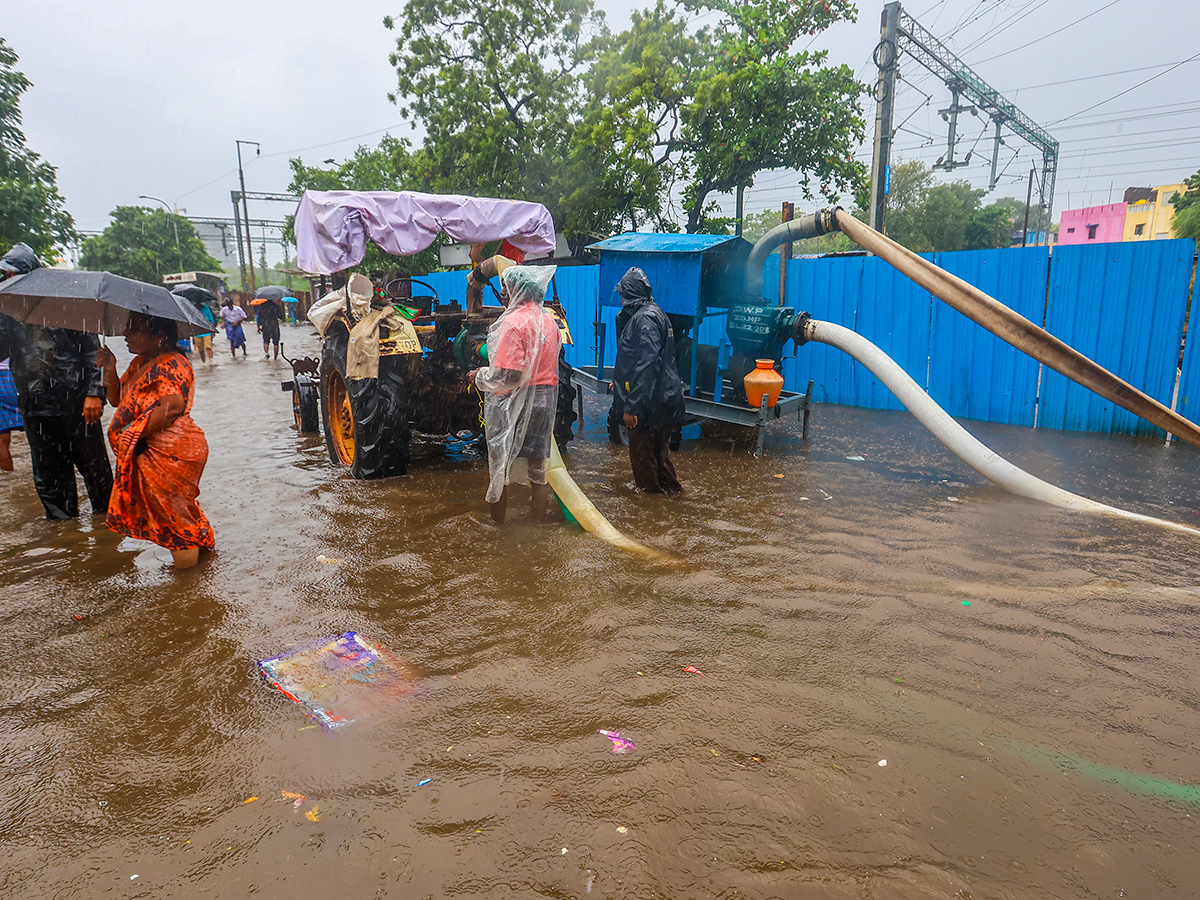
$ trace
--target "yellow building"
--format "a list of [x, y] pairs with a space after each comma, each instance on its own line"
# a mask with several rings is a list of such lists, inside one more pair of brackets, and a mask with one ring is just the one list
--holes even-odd
[[1125, 201], [1127, 205], [1123, 236], [1124, 241], [1167, 239], [1171, 237], [1171, 225], [1175, 210], [1170, 201], [1175, 194], [1186, 192], [1187, 188], [1185, 184], [1174, 184], [1148, 188], [1128, 188], [1125, 193]]

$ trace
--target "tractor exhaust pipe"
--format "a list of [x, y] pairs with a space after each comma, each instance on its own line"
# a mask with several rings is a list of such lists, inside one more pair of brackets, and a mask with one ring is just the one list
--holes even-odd
[[485, 260], [475, 267], [469, 275], [466, 299], [466, 312], [471, 313], [481, 313], [483, 308], [483, 290], [490, 280], [500, 274], [506, 269], [516, 264], [512, 260], [502, 256], [496, 255]]

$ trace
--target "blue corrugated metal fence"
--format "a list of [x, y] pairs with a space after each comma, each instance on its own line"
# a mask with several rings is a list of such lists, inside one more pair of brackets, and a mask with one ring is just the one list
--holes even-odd
[[[1046, 368], [958, 313], [876, 257], [789, 260], [785, 304], [859, 332], [893, 358], [953, 416], [1001, 423], [1135, 434], [1161, 434], [1160, 430]], [[1161, 402], [1170, 406], [1191, 290], [1195, 242], [1187, 239], [1056, 247], [1052, 255], [1046, 247], [940, 253], [929, 257], [940, 267], [973, 284]], [[782, 363], [786, 389], [801, 392], [812, 378], [815, 401], [873, 408], [900, 409], [900, 404], [867, 370], [844, 353], [823, 345], [807, 344], [791, 357], [789, 343]], [[615, 362], [615, 307], [598, 304], [598, 266], [560, 267], [556, 275], [558, 297], [566, 311], [575, 343], [566, 354], [571, 365], [594, 365], [599, 341], [594, 324], [598, 310], [606, 333], [604, 365]], [[1200, 415], [1200, 345], [1198, 335], [1183, 353], [1178, 408], [1188, 418]], [[423, 275], [437, 289], [440, 300], [465, 300], [465, 272]], [[699, 343], [715, 344], [723, 337], [725, 318], [721, 314], [707, 318], [700, 328]], [[763, 270], [769, 296], [778, 297], [779, 257], [772, 254]]]

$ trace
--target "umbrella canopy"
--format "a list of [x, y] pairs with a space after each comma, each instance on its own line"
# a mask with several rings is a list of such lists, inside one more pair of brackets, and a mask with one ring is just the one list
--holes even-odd
[[209, 291], [198, 286], [185, 284], [186, 285], [179, 285], [171, 289], [171, 293], [184, 297], [194, 303], [204, 304], [213, 307], [219, 306], [218, 298]]
[[267, 285], [258, 289], [255, 293], [254, 297], [258, 300], [267, 300], [278, 301], [283, 299], [288, 293], [284, 287], [276, 285]]
[[168, 319], [178, 322], [180, 338], [212, 332], [212, 327], [191, 303], [163, 288], [108, 273], [46, 268], [40, 268], [0, 283], [0, 312], [27, 324], [64, 328], [107, 335], [123, 335], [133, 312]]

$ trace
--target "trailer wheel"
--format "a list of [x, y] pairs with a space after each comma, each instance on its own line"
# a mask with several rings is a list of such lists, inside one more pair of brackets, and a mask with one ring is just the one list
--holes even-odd
[[405, 474], [410, 455], [410, 428], [408, 420], [408, 401], [411, 390], [410, 360], [407, 356], [381, 357], [378, 378], [349, 380], [346, 376], [347, 331], [338, 327], [328, 336], [322, 349], [320, 405], [327, 447], [331, 462], [349, 469], [355, 478], [371, 479]]
[[314, 380], [306, 376], [297, 376], [293, 382], [292, 393], [293, 412], [296, 426], [301, 433], [319, 433], [321, 429], [321, 420], [319, 406], [319, 393], [317, 385]]

